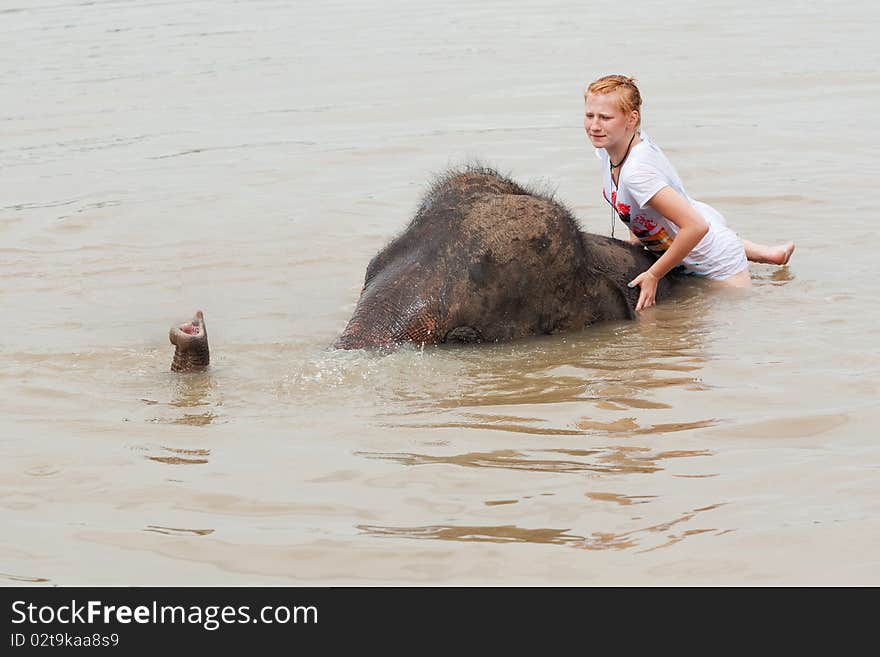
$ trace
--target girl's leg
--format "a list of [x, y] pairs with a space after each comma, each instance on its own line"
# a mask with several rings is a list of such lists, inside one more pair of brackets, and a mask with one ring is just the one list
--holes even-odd
[[747, 288], [751, 287], [751, 279], [748, 265], [747, 267], [734, 275], [726, 279], [713, 281], [719, 286], [737, 288]]
[[755, 243], [742, 239], [748, 261], [767, 264], [783, 265], [787, 264], [795, 248], [794, 242], [790, 242], [773, 246], [769, 246]]

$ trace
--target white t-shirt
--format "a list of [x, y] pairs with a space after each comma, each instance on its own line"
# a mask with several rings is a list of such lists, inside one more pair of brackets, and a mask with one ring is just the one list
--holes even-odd
[[608, 155], [604, 148], [595, 150], [603, 166], [603, 196], [627, 227], [641, 242], [644, 247], [660, 256], [668, 249], [679, 230], [677, 226], [648, 205], [648, 201], [664, 187], [669, 186], [687, 200], [708, 223], [709, 231], [681, 263], [685, 272], [722, 280], [742, 271], [748, 265], [741, 241], [728, 227], [723, 216], [713, 208], [690, 197], [675, 169], [660, 148], [654, 144], [642, 129], [640, 133], [640, 142], [632, 147], [619, 173], [619, 186], [614, 185], [611, 175]]

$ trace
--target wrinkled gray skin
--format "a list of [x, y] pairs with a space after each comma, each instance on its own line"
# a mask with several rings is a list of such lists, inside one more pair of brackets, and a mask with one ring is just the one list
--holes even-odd
[[[530, 191], [488, 169], [471, 168], [444, 176], [431, 188], [408, 228], [370, 261], [361, 295], [349, 323], [333, 346], [340, 349], [392, 348], [403, 343], [432, 344], [455, 342], [492, 342], [581, 329], [601, 321], [633, 319], [639, 290], [626, 285], [655, 261], [647, 251], [626, 242], [581, 231], [571, 212], [547, 195]], [[660, 280], [656, 299], [667, 297], [680, 278], [672, 274]]]
[[197, 311], [191, 321], [171, 328], [169, 334], [170, 343], [176, 346], [171, 366], [171, 371], [182, 372], [188, 372], [204, 370], [209, 366], [210, 356], [206, 328], [202, 311]]

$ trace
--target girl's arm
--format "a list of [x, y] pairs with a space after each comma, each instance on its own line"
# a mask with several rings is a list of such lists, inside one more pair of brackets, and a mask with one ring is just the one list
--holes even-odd
[[651, 207], [677, 226], [679, 231], [669, 248], [652, 266], [629, 283], [629, 287], [640, 286], [640, 294], [636, 307], [636, 311], [655, 305], [656, 290], [659, 280], [680, 263], [708, 232], [709, 228], [705, 220], [686, 199], [667, 185], [654, 195], [647, 203]]

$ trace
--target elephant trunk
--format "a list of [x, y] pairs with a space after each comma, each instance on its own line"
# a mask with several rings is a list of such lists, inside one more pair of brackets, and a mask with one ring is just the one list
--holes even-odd
[[347, 350], [369, 348], [387, 349], [395, 347], [404, 342], [411, 342], [415, 344], [435, 344], [441, 341], [443, 336], [438, 335], [438, 320], [435, 313], [429, 311], [429, 304], [424, 300], [419, 298], [405, 305], [391, 301], [386, 297], [378, 300], [377, 295], [364, 292], [351, 319], [343, 332], [334, 344], [334, 348]]
[[210, 360], [209, 348], [204, 317], [202, 311], [197, 311], [192, 321], [171, 328], [169, 334], [170, 343], [175, 345], [175, 351], [171, 366], [172, 371], [181, 372], [200, 371], [208, 367]]

